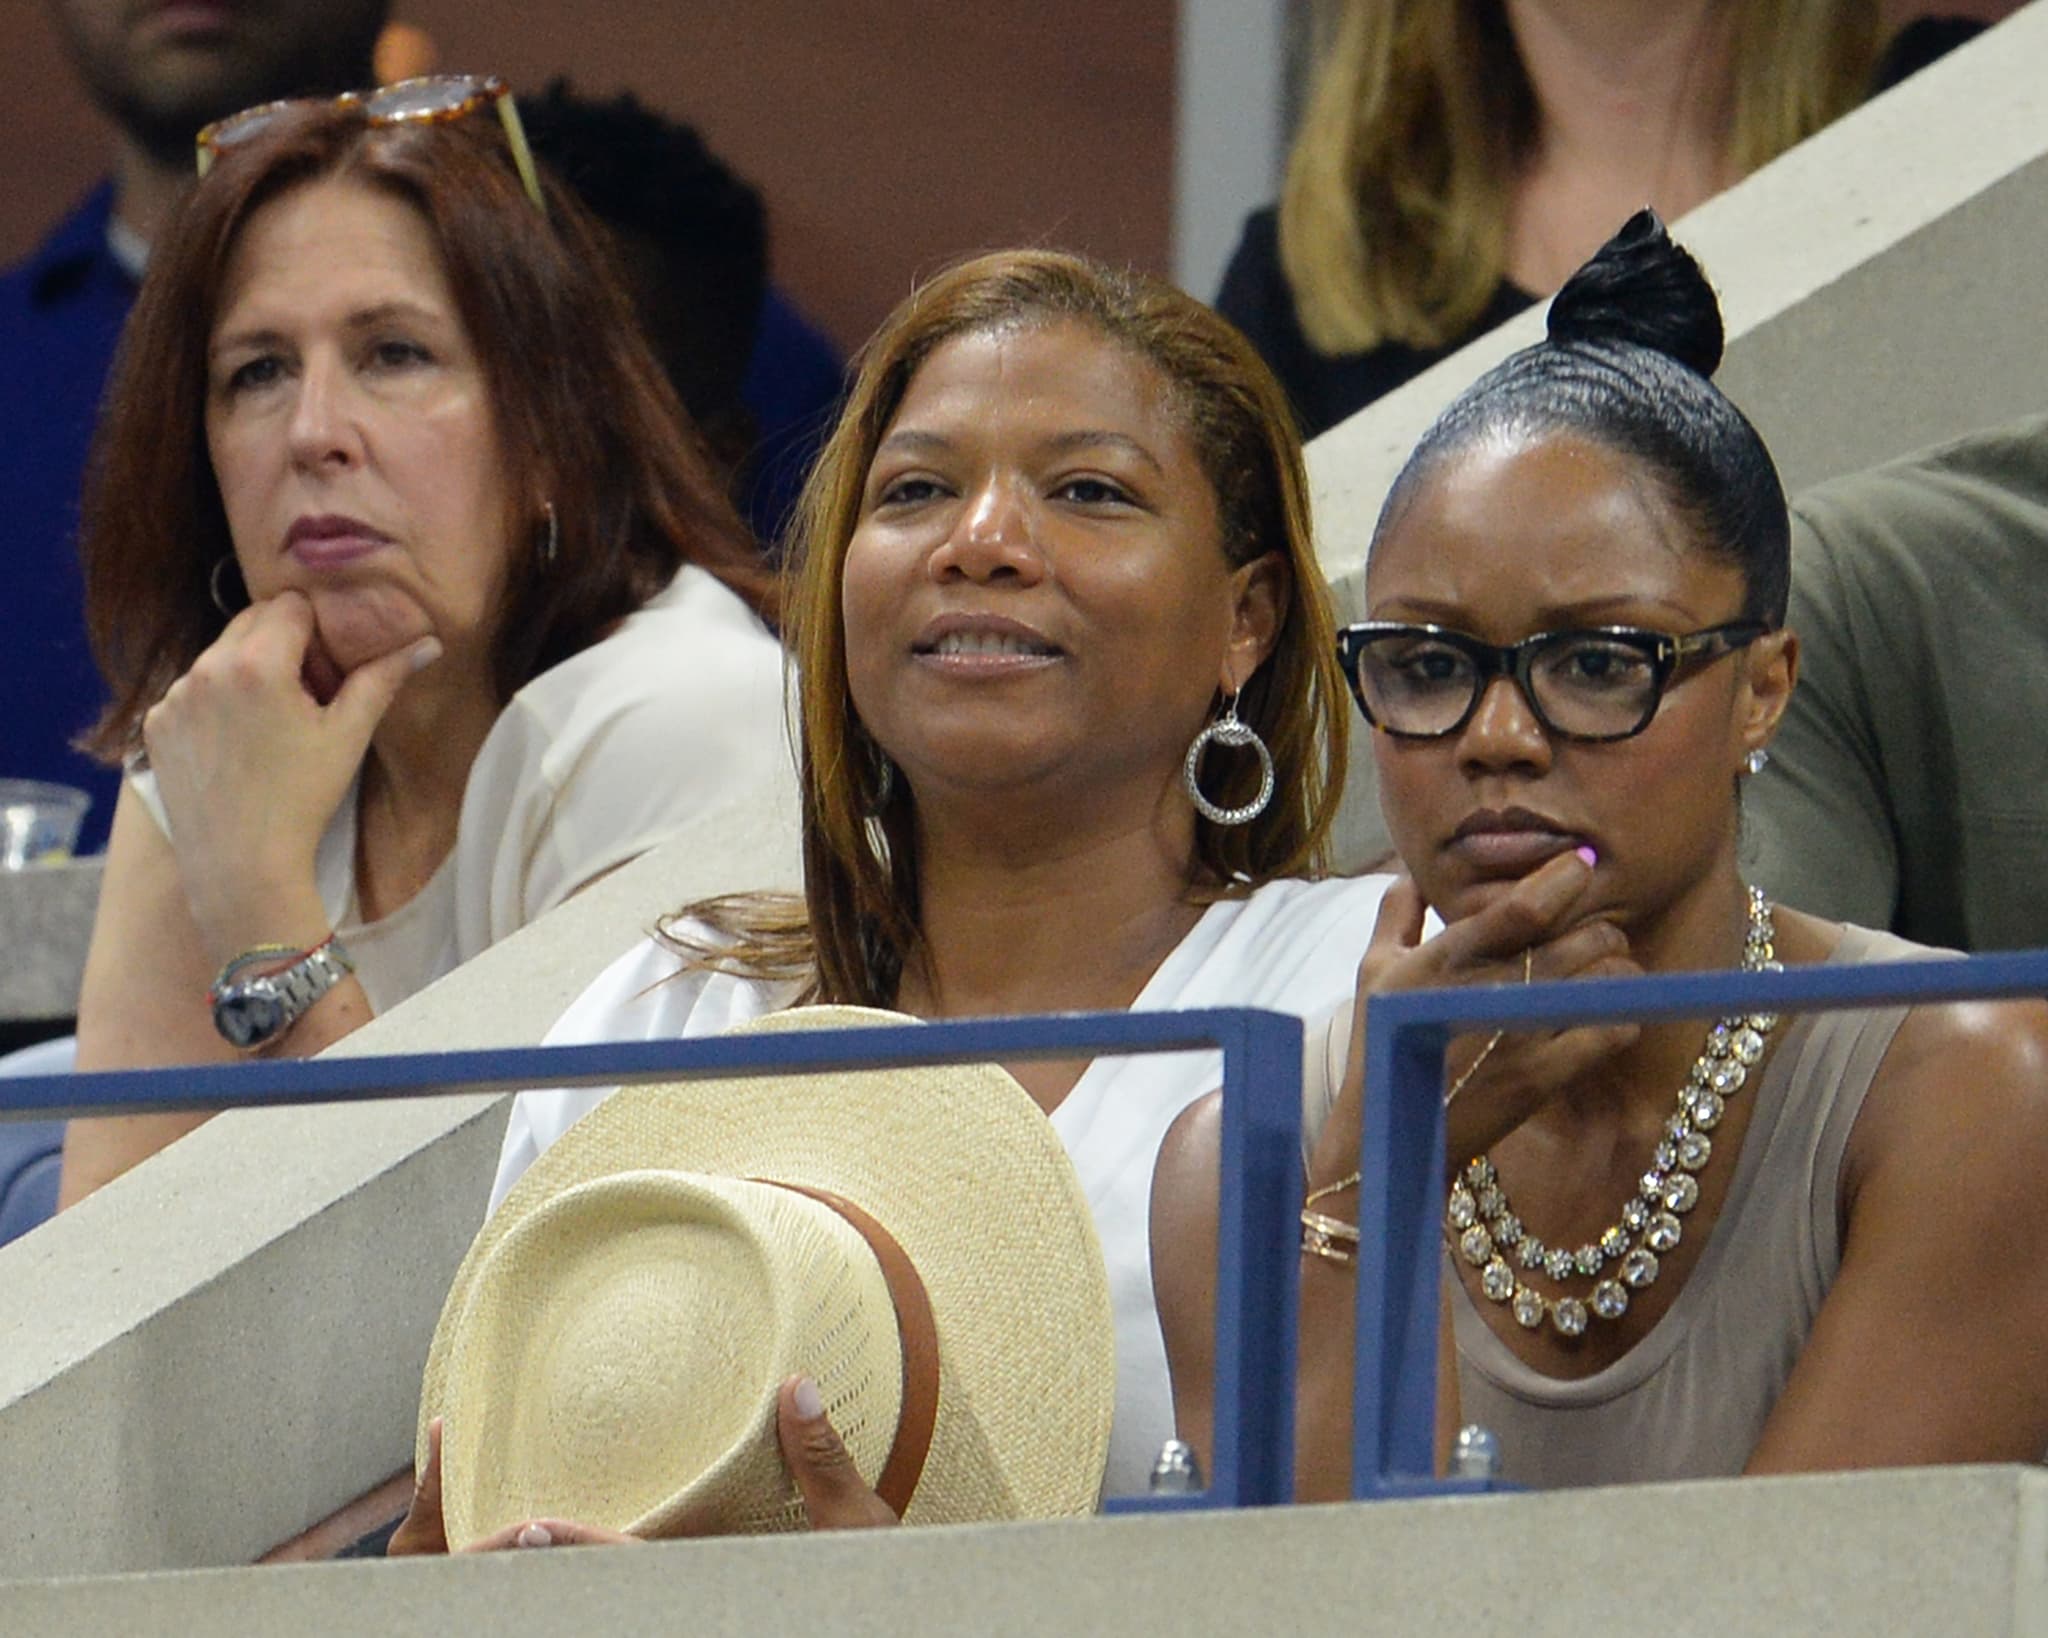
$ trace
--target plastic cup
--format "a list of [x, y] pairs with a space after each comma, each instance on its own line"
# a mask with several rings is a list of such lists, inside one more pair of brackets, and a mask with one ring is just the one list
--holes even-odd
[[91, 799], [86, 791], [60, 784], [23, 780], [0, 780], [0, 870], [19, 870], [70, 859]]

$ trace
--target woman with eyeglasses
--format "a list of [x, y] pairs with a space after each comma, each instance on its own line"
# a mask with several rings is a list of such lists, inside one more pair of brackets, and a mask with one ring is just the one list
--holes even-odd
[[[108, 1069], [314, 1053], [743, 789], [784, 776], [781, 651], [767, 628], [772, 584], [633, 319], [600, 235], [570, 196], [536, 171], [501, 81], [440, 77], [331, 101], [267, 105], [200, 134], [201, 181], [152, 258], [110, 388], [85, 504], [82, 548], [90, 628], [112, 700], [90, 743], [127, 766], [80, 1003], [80, 1067]], [[70, 1203], [197, 1123], [183, 1116], [74, 1122], [66, 1146], [63, 1199]]]
[[[1304, 1303], [1351, 1276], [1365, 997], [1392, 990], [1715, 968], [1898, 960], [1928, 953], [1887, 934], [1818, 921], [1745, 886], [1739, 849], [1741, 782], [1759, 768], [1797, 677], [1797, 639], [1785, 628], [1789, 523], [1777, 473], [1755, 429], [1710, 382], [1723, 342], [1717, 303], [1698, 268], [1646, 210], [1567, 283], [1549, 314], [1549, 337], [1484, 376], [1434, 423], [1385, 500], [1365, 574], [1369, 620], [1340, 634], [1340, 654], [1372, 735], [1383, 808], [1406, 873], [1383, 906], [1349, 1014], [1331, 1023], [1351, 1068], [1309, 1163], [1304, 1216]], [[2048, 1441], [2048, 1269], [2030, 1250], [2048, 1227], [2048, 1009], [2030, 1002], [1593, 1027], [1454, 1043], [1448, 1066], [1445, 1230], [1462, 1415], [1497, 1434], [1508, 1478], [1537, 1487], [1821, 1468], [2038, 1459]], [[1215, 1237], [1216, 1112], [1198, 1105], [1169, 1138], [1152, 1198], [1155, 1259], [1182, 1429], [1199, 1442], [1206, 1424]], [[1305, 1383], [1336, 1381], [1312, 1369], [1350, 1340], [1304, 1327]]]

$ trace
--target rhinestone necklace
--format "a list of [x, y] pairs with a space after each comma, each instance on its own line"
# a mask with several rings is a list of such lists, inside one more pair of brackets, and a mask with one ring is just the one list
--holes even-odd
[[[1480, 1287], [1490, 1300], [1509, 1305], [1518, 1324], [1538, 1330], [1547, 1316], [1558, 1334], [1573, 1339], [1585, 1333], [1591, 1316], [1616, 1321], [1627, 1311], [1632, 1293], [1646, 1289], [1658, 1278], [1660, 1259], [1681, 1244], [1683, 1218], [1701, 1197], [1697, 1177], [1714, 1153], [1710, 1133], [1723, 1119], [1726, 1098], [1738, 1092], [1763, 1054], [1778, 1016], [1762, 1013], [1724, 1017], [1712, 1027], [1683, 1087], [1638, 1192], [1623, 1205], [1618, 1219], [1595, 1240], [1571, 1250], [1546, 1245], [1516, 1218], [1493, 1165], [1485, 1155], [1471, 1160], [1449, 1194], [1445, 1234], [1467, 1261], [1480, 1269]], [[1748, 972], [1783, 970], [1775, 955], [1772, 910], [1760, 889], [1748, 888], [1748, 926], [1741, 966]], [[1557, 1284], [1576, 1276], [1597, 1281], [1585, 1298], [1567, 1294], [1548, 1299], [1520, 1279], [1510, 1261]]]

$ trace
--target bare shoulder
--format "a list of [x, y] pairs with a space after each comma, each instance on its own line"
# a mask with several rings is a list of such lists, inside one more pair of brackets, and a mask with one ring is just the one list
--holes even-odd
[[1176, 1117], [1160, 1148], [1153, 1174], [1149, 1218], [1149, 1234], [1155, 1299], [1171, 1357], [1188, 1358], [1193, 1351], [1207, 1352], [1202, 1337], [1213, 1309], [1220, 1210], [1221, 1093], [1213, 1092], [1196, 1100]]
[[[1920, 1125], [2003, 1119], [2048, 1125], [2048, 1001], [2030, 998], [2021, 1000], [1941, 1002], [1912, 1007], [1900, 1023], [1875, 1074], [1858, 1125], [1858, 1145], [1873, 1136], [1887, 1150], [1895, 1141], [1913, 1141]], [[1829, 960], [1849, 928], [1789, 909], [1779, 911], [1781, 951], [1788, 961], [1807, 963]]]
[[[1901, 1024], [1873, 1081], [1853, 1138], [1850, 1157], [1852, 1197], [1856, 1180], [1891, 1172], [1919, 1178], [1935, 1189], [1966, 1174], [1979, 1197], [2004, 1195], [2006, 1182], [2037, 1195], [2036, 1181], [2048, 1159], [2048, 1002], [2029, 1000], [1935, 1003], [1912, 1009]], [[2048, 1206], [2032, 1208], [2048, 1217]]]
[[1221, 1146], [1221, 1092], [1212, 1092], [1194, 1101], [1176, 1117], [1163, 1140], [1153, 1174], [1151, 1205], [1152, 1234], [1155, 1247], [1173, 1244], [1204, 1228], [1213, 1236], [1217, 1209]]
[[1200, 1097], [1186, 1107], [1172, 1122], [1162, 1143], [1157, 1170], [1160, 1176], [1171, 1170], [1177, 1177], [1187, 1166], [1216, 1166], [1219, 1154], [1222, 1125], [1222, 1095], [1219, 1089]]
[[2048, 1000], [2023, 1000], [1950, 1002], [1913, 1007], [1901, 1024], [1872, 1090], [1882, 1087], [1888, 1101], [1948, 1101], [1984, 1098], [2016, 1115], [2031, 1107], [2048, 1117]]
[[1180, 1435], [1207, 1450], [1213, 1372], [1220, 1176], [1221, 1094], [1209, 1093], [1181, 1112], [1167, 1133], [1154, 1170], [1150, 1208], [1150, 1246], [1154, 1299], [1167, 1356]]

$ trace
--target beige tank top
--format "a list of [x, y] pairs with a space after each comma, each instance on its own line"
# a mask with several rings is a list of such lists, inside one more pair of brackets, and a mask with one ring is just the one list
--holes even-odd
[[[1500, 1439], [1506, 1477], [1521, 1485], [1544, 1488], [1733, 1475], [1743, 1468], [1796, 1363], [1839, 1266], [1842, 1221], [1840, 1177], [1846, 1145], [1868, 1089], [1907, 1009], [1808, 1014], [1792, 1020], [1760, 1086], [1729, 1194], [1701, 1257], [1672, 1307], [1636, 1347], [1594, 1376], [1568, 1382], [1544, 1376], [1517, 1359], [1488, 1327], [1463, 1285], [1450, 1276], [1464, 1420], [1489, 1427]], [[1832, 964], [1923, 959], [1939, 953], [1883, 933], [1849, 926], [1829, 960]]]

